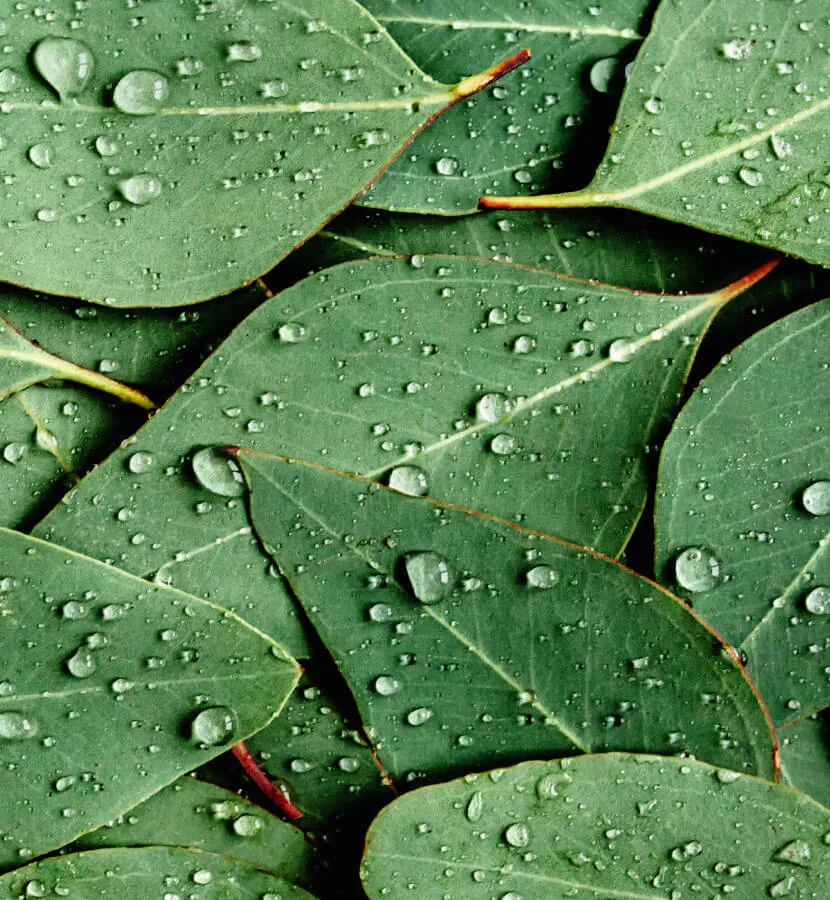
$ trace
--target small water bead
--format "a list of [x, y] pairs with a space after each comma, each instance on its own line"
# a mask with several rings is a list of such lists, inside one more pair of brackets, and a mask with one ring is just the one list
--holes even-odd
[[527, 571], [524, 576], [526, 583], [531, 587], [538, 589], [547, 590], [552, 588], [558, 582], [559, 578], [558, 574], [552, 567], [545, 565], [537, 565]]
[[11, 740], [24, 740], [32, 737], [38, 732], [37, 723], [32, 719], [20, 712], [14, 711], [7, 711], [5, 712], [0, 712], [0, 739]]
[[516, 440], [510, 435], [505, 433], [501, 433], [494, 436], [489, 443], [489, 447], [490, 451], [499, 456], [507, 456], [516, 451]]
[[808, 612], [815, 615], [830, 615], [830, 587], [822, 586], [818, 586], [809, 592], [804, 599], [804, 605]]
[[262, 58], [263, 53], [261, 47], [249, 41], [237, 41], [228, 46], [227, 51], [227, 59], [231, 62], [254, 62]]
[[481, 791], [477, 791], [470, 797], [465, 810], [465, 815], [469, 822], [476, 822], [480, 820], [483, 814], [484, 808], [484, 799]]
[[151, 70], [140, 69], [129, 72], [118, 81], [113, 92], [113, 100], [117, 108], [122, 112], [132, 115], [148, 115], [157, 111], [167, 98], [169, 91], [169, 83], [167, 78], [161, 73]]
[[741, 167], [738, 171], [738, 178], [746, 185], [752, 187], [760, 187], [764, 182], [764, 176], [759, 170], [749, 167]]
[[525, 335], [521, 335], [514, 339], [512, 346], [513, 351], [518, 354], [525, 354], [533, 352], [536, 348], [537, 344], [536, 340], [533, 336]]
[[435, 164], [435, 169], [438, 174], [444, 176], [451, 176], [456, 174], [459, 165], [458, 160], [450, 157], [441, 157]]
[[377, 623], [383, 623], [391, 621], [394, 615], [392, 607], [388, 604], [378, 603], [369, 607], [368, 612], [368, 616], [371, 621]]
[[664, 102], [658, 97], [650, 96], [652, 97], [647, 98], [643, 105], [646, 112], [653, 115], [660, 115], [664, 110]]
[[29, 148], [27, 155], [29, 159], [36, 167], [43, 169], [53, 167], [55, 160], [55, 154], [52, 148], [46, 144], [38, 143]]
[[88, 86], [93, 76], [95, 68], [94, 54], [88, 45], [79, 40], [62, 37], [51, 37], [43, 39], [36, 44], [32, 56], [34, 66], [42, 77], [56, 92], [62, 101], [70, 100], [79, 96]]
[[586, 339], [581, 339], [571, 343], [568, 347], [568, 351], [571, 356], [577, 358], [582, 358], [590, 356], [595, 352], [595, 345], [590, 341]]
[[70, 656], [66, 659], [65, 664], [66, 670], [75, 677], [80, 678], [85, 678], [89, 677], [95, 673], [97, 666], [93, 653], [88, 647], [80, 647]]
[[298, 322], [286, 322], [278, 328], [276, 333], [278, 338], [285, 343], [298, 343], [306, 340], [308, 336], [308, 332], [305, 326]]
[[410, 711], [405, 718], [406, 723], [411, 726], [417, 727], [423, 725], [433, 717], [433, 710], [427, 707], [420, 707]]
[[672, 849], [670, 855], [673, 860], [679, 862], [685, 861], [692, 858], [700, 855], [703, 851], [703, 847], [701, 843], [693, 840]]
[[391, 696], [400, 692], [402, 685], [400, 681], [389, 675], [377, 676], [373, 683], [373, 688], [378, 695], [385, 696]]
[[804, 508], [807, 512], [815, 516], [825, 516], [830, 514], [830, 481], [823, 480], [814, 482], [804, 489], [801, 496], [801, 501]]
[[289, 92], [289, 88], [286, 81], [277, 79], [266, 82], [260, 85], [259, 92], [262, 97], [268, 99], [279, 99], [285, 97]]
[[360, 761], [353, 757], [341, 757], [337, 762], [338, 767], [340, 770], [349, 774], [356, 772], [360, 767]]
[[792, 144], [787, 140], [779, 135], [773, 134], [770, 138], [770, 146], [777, 159], [781, 160], [787, 158], [792, 154], [793, 150]]
[[198, 58], [192, 57], [185, 57], [176, 61], [176, 68], [177, 74], [183, 77], [193, 77], [201, 73], [203, 69], [203, 64]]
[[743, 60], [749, 58], [753, 49], [754, 41], [750, 39], [734, 39], [723, 44], [720, 49], [722, 54], [726, 59], [733, 60]]
[[263, 827], [262, 821], [259, 817], [249, 814], [245, 814], [237, 817], [232, 823], [232, 828], [235, 834], [241, 837], [248, 838], [254, 837]]
[[445, 597], [449, 590], [451, 578], [451, 574], [447, 561], [439, 554], [432, 551], [424, 551], [409, 554], [405, 557], [404, 567], [415, 597], [424, 604], [435, 604]]
[[510, 401], [504, 394], [498, 393], [488, 393], [481, 396], [476, 404], [475, 411], [477, 419], [486, 422], [494, 423], [508, 414], [512, 410], [512, 405]]
[[487, 321], [489, 325], [503, 326], [507, 324], [509, 319], [507, 311], [502, 307], [495, 307], [488, 310]]
[[232, 738], [236, 725], [236, 717], [234, 711], [226, 706], [215, 706], [201, 710], [193, 719], [191, 723], [191, 738], [203, 748], [216, 746], [228, 743]]
[[115, 140], [105, 135], [100, 135], [95, 140], [94, 144], [96, 152], [102, 157], [110, 157], [115, 155], [118, 151], [118, 145]]
[[428, 482], [426, 474], [419, 466], [397, 466], [391, 470], [388, 481], [390, 487], [402, 493], [413, 496], [425, 496], [428, 492]]
[[147, 205], [160, 196], [162, 192], [162, 182], [157, 176], [147, 172], [143, 172], [120, 181], [118, 186], [121, 194], [126, 200], [134, 205], [140, 206]]
[[630, 338], [620, 338], [613, 341], [608, 348], [608, 357], [612, 362], [621, 363], [629, 362], [635, 354], [636, 350], [634, 339]]
[[530, 838], [529, 830], [526, 824], [520, 822], [516, 822], [508, 826], [504, 832], [504, 839], [506, 843], [515, 848], [522, 848], [528, 845]]
[[75, 620], [83, 618], [88, 615], [88, 607], [84, 604], [78, 601], [69, 601], [61, 606], [61, 616], [65, 619]]
[[13, 442], [6, 445], [3, 450], [3, 457], [5, 461], [15, 466], [24, 456], [27, 452], [28, 448], [25, 444], [18, 442]]
[[771, 884], [767, 888], [768, 895], [772, 898], [779, 898], [791, 895], [796, 885], [796, 878], [789, 876]]
[[708, 549], [697, 547], [690, 547], [683, 551], [676, 557], [674, 567], [676, 580], [680, 586], [693, 593], [704, 592], [710, 590], [719, 584], [721, 579], [720, 570], [720, 563], [716, 556]]
[[779, 849], [774, 856], [775, 860], [805, 867], [809, 867], [811, 862], [811, 848], [807, 841], [801, 839], [797, 839], [789, 842]]
[[56, 792], [65, 792], [75, 785], [76, 781], [75, 777], [71, 775], [68, 775], [57, 778], [53, 785]]
[[207, 869], [200, 869], [193, 872], [190, 879], [196, 884], [201, 885], [209, 884], [213, 879], [212, 873]]
[[127, 469], [134, 474], [143, 474], [151, 470], [155, 462], [154, 458], [150, 453], [142, 452], [138, 452], [130, 456], [127, 461]]
[[0, 94], [11, 93], [18, 87], [19, 79], [17, 72], [10, 68], [3, 68], [0, 72]]
[[219, 496], [232, 497], [242, 496], [246, 490], [243, 476], [239, 466], [230, 456], [217, 447], [208, 447], [195, 452], [191, 459], [191, 466], [195, 479], [201, 487]]
[[135, 686], [134, 682], [124, 678], [116, 678], [111, 682], [110, 687], [115, 694], [120, 695], [132, 690]]

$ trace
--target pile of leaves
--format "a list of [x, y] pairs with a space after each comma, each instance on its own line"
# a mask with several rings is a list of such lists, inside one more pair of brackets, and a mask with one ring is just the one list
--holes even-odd
[[2, 11], [0, 327], [0, 897], [486, 899], [819, 897], [830, 891], [830, 579], [830, 237], [830, 20], [824, 0], [558, 0], [364, 0], [132, 0], [126, 4], [57, 0], [49, 7], [11, 3]]

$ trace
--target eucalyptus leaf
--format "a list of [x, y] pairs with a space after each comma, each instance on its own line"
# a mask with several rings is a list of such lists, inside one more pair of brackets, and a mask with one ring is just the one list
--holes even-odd
[[298, 678], [298, 667], [277, 644], [227, 611], [190, 595], [153, 585], [78, 554], [9, 530], [0, 529], [0, 597], [4, 654], [0, 678], [0, 790], [5, 802], [1, 826], [0, 865], [7, 867], [63, 845], [129, 809], [188, 770], [263, 727], [277, 715]]
[[624, 81], [624, 67], [635, 56], [654, 4], [651, 0], [610, 0], [594, 6], [575, 0], [544, 0], [532, 3], [508, 0], [489, 6], [476, 0], [367, 0], [366, 6], [418, 64], [436, 78], [452, 83], [481, 67], [483, 61], [495, 63], [519, 43], [532, 51], [533, 61], [470, 103], [459, 105], [422, 134], [359, 199], [360, 204], [409, 211], [455, 213], [475, 211], [480, 194], [538, 190], [569, 190], [584, 182], [599, 162]]
[[312, 895], [277, 876], [237, 860], [198, 850], [178, 847], [146, 847], [95, 850], [46, 859], [0, 877], [0, 893], [9, 897], [65, 896], [106, 900], [141, 900], [179, 893], [205, 900], [225, 900], [229, 897], [252, 898], [278, 897], [282, 900], [313, 900]]
[[826, 806], [830, 806], [830, 715], [826, 709], [820, 713], [803, 719], [798, 722], [779, 731], [781, 781], [807, 794]]
[[234, 453], [249, 484], [251, 520], [353, 691], [363, 722], [387, 771], [401, 783], [435, 780], [473, 768], [537, 757], [614, 749], [691, 754], [734, 769], [773, 774], [772, 738], [764, 712], [742, 670], [719, 639], [677, 599], [609, 559], [570, 544], [473, 512], [405, 494], [354, 476], [294, 460], [239, 450]]
[[26, 7], [9, 7], [2, 23], [14, 40], [4, 57], [3, 98], [6, 181], [16, 186], [0, 198], [0, 218], [6, 229], [0, 278], [36, 289], [121, 306], [177, 306], [210, 298], [250, 282], [317, 230], [378, 175], [415, 133], [445, 108], [475, 93], [525, 58], [525, 54], [453, 86], [439, 84], [417, 69], [372, 17], [354, 0], [210, 3], [195, 10], [191, 3], [145, 3], [139, 14], [128, 4], [80, 7], [72, 0], [56, 0], [46, 16], [34, 16]]
[[619, 110], [604, 159], [590, 185], [577, 193], [541, 195], [531, 198], [481, 198], [484, 206], [560, 207], [573, 206], [621, 206], [776, 249], [825, 265], [830, 263], [830, 246], [826, 227], [830, 189], [825, 142], [830, 122], [830, 98], [825, 46], [830, 35], [825, 0], [760, 4], [753, 0], [665, 0], [657, 10], [651, 32], [637, 58]]
[[415, 791], [395, 801], [380, 814], [369, 832], [361, 876], [370, 900], [400, 900], [413, 896], [429, 900], [491, 897], [531, 900], [571, 897], [624, 898], [636, 900], [694, 896], [730, 896], [740, 900], [787, 897], [802, 900], [826, 896], [830, 887], [830, 812], [802, 794], [765, 781], [692, 761], [648, 756], [611, 754], [548, 762], [531, 762]]
[[811, 506], [809, 488], [819, 497], [830, 493], [828, 438], [823, 415], [830, 406], [827, 348], [830, 332], [830, 299], [785, 317], [739, 346], [699, 387], [678, 418], [662, 452], [655, 514], [657, 574], [664, 583], [675, 585], [705, 619], [748, 658], [747, 667], [778, 726], [793, 722], [830, 704], [830, 683], [827, 674], [830, 626], [830, 537], [824, 508]]
[[175, 846], [204, 850], [256, 866], [279, 876], [294, 884], [312, 889], [315, 870], [320, 864], [313, 846], [300, 831], [235, 793], [189, 777], [179, 779], [106, 825], [80, 838], [71, 848], [72, 852], [110, 847]]

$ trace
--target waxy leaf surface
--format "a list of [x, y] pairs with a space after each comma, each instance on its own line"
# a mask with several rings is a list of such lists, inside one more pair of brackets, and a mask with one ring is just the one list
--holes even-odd
[[95, 850], [47, 859], [0, 877], [0, 896], [12, 898], [56, 895], [101, 900], [147, 900], [152, 897], [172, 896], [171, 886], [178, 886], [180, 894], [197, 897], [201, 900], [225, 900], [230, 897], [250, 899], [278, 897], [282, 900], [314, 900], [311, 894], [281, 878], [240, 861], [211, 853], [179, 847], [144, 847]]
[[609, 559], [489, 517], [415, 497], [349, 475], [305, 463], [240, 450], [235, 453], [249, 484], [251, 520], [353, 691], [363, 722], [387, 771], [402, 783], [444, 777], [478, 767], [536, 757], [614, 749], [691, 754], [750, 772], [772, 774], [772, 742], [765, 714], [742, 670], [718, 639], [677, 599]]
[[79, 6], [72, 0], [57, 0], [46, 16], [34, 16], [27, 7], [8, 7], [3, 31], [14, 38], [3, 59], [4, 173], [12, 188], [0, 196], [0, 218], [6, 235], [0, 262], [2, 279], [37, 289], [122, 306], [178, 306], [226, 293], [262, 274], [338, 212], [375, 177], [414, 134], [442, 110], [489, 84], [502, 70], [452, 86], [439, 84], [418, 70], [370, 15], [353, 0], [297, 0], [293, 3], [240, 0], [199, 6], [184, 0], [142, 4], [140, 15], [132, 5]]
[[830, 84], [826, 48], [830, 33], [825, 0], [806, 0], [800, 3], [759, 3], [754, 0], [665, 0], [658, 8], [650, 35], [639, 53], [624, 94], [604, 160], [590, 186], [574, 194], [540, 195], [530, 201], [537, 206], [621, 206], [784, 251], [824, 265], [830, 263], [827, 223], [830, 199], [826, 138], [830, 124]]
[[191, 769], [259, 729], [276, 716], [297, 681], [298, 667], [277, 644], [227, 611], [190, 595], [150, 584], [88, 558], [15, 532], [0, 529], [0, 593], [3, 660], [0, 670], [0, 782], [4, 813], [0, 825], [0, 864], [7, 867], [60, 846], [110, 820]]
[[826, 709], [814, 716], [807, 717], [778, 731], [780, 746], [779, 756], [781, 781], [809, 795], [822, 804], [830, 807], [830, 712]]
[[470, 103], [458, 105], [417, 138], [358, 202], [389, 209], [450, 213], [475, 212], [480, 194], [574, 189], [585, 181], [599, 162], [624, 81], [624, 66], [635, 56], [654, 4], [649, 0], [610, 0], [593, 6], [577, 0], [544, 0], [531, 4], [514, 0], [487, 5], [475, 0], [367, 0], [365, 6], [423, 69], [439, 80], [453, 83], [489, 62], [496, 63], [517, 46], [530, 48], [533, 60]]
[[[830, 704], [830, 680], [826, 671], [830, 658], [830, 599], [830, 547], [830, 504], [823, 515], [809, 512], [804, 490], [818, 482], [817, 497], [830, 492], [830, 437], [826, 425], [826, 412], [830, 407], [830, 371], [826, 352], [830, 335], [830, 299], [781, 319], [738, 347], [701, 385], [680, 414], [662, 451], [656, 507], [656, 570], [660, 579], [690, 599], [701, 616], [748, 657], [747, 665], [777, 725], [791, 723]], [[692, 558], [691, 576], [700, 568], [705, 578], [686, 577], [680, 554], [701, 551], [697, 562]]]
[[371, 900], [403, 900], [414, 895], [425, 900], [464, 900], [485, 897], [530, 900], [550, 900], [562, 897], [656, 900], [692, 896], [728, 896], [741, 900], [787, 897], [802, 900], [826, 896], [830, 887], [830, 812], [807, 797], [785, 787], [693, 761], [638, 755], [611, 754], [548, 762], [531, 762], [415, 791], [395, 801], [380, 814], [369, 832], [362, 873], [365, 889]]

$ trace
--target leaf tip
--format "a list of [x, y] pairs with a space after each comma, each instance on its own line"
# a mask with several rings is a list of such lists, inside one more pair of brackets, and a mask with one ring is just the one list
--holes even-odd
[[453, 92], [457, 99], [463, 99], [480, 91], [526, 62], [532, 57], [529, 49], [524, 48], [512, 56], [500, 62], [481, 73], [469, 77], [460, 82], [455, 88]]

